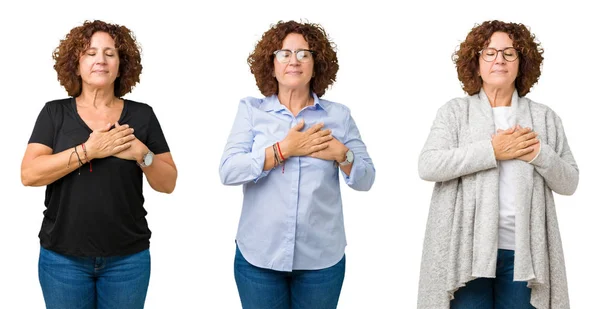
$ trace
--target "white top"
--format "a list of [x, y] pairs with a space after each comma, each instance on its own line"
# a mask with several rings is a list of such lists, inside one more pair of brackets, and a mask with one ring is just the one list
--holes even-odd
[[[511, 160], [506, 160], [498, 161], [499, 175], [499, 222], [498, 249], [515, 250], [515, 203], [517, 179], [514, 179], [516, 173], [515, 171], [516, 159]], [[496, 129], [507, 130], [515, 125], [515, 119], [510, 106], [492, 107]]]

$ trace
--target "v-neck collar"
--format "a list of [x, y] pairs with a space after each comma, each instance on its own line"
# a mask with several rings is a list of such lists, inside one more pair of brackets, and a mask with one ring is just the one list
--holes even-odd
[[[78, 112], [75, 97], [71, 97], [71, 106], [74, 112], [76, 120], [85, 128], [91, 133], [94, 131], [85, 123], [85, 122], [81, 117]], [[119, 117], [118, 123], [121, 124], [124, 118], [127, 111], [128, 104], [128, 100], [127, 99], [123, 99], [124, 103], [123, 108]]]

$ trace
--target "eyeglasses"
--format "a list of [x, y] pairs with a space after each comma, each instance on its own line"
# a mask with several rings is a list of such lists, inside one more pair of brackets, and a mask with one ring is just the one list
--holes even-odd
[[315, 52], [311, 50], [305, 49], [299, 49], [294, 51], [287, 49], [281, 49], [283, 50], [278, 50], [273, 53], [280, 64], [285, 64], [291, 61], [292, 54], [295, 54], [296, 58], [298, 62], [305, 63], [311, 61], [312, 57]]
[[518, 57], [518, 53], [516, 49], [513, 47], [509, 47], [504, 49], [500, 50], [493, 48], [486, 48], [482, 50], [479, 52], [481, 55], [484, 61], [489, 62], [490, 62], [494, 61], [497, 57], [498, 53], [501, 52], [503, 56], [503, 57], [506, 61], [511, 62], [515, 61]]

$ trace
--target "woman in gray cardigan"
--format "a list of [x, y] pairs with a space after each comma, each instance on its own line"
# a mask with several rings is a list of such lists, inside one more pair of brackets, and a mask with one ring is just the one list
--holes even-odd
[[419, 289], [418, 308], [494, 308], [498, 309], [543, 308], [559, 309], [569, 308], [569, 303], [564, 261], [552, 192], [570, 196], [577, 188], [579, 171], [566, 139], [560, 117], [548, 107], [524, 98], [539, 78], [543, 51], [527, 28], [521, 24], [488, 21], [473, 28], [454, 56], [459, 78], [469, 96], [452, 100], [439, 109], [428, 138], [419, 158], [419, 174], [422, 179], [435, 182], [424, 243]]

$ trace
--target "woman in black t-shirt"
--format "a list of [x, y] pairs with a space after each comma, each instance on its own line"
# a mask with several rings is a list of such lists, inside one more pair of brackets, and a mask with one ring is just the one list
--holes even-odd
[[21, 179], [25, 186], [46, 186], [44, 217], [39, 235], [41, 246], [39, 262], [39, 278], [47, 308], [143, 308], [150, 275], [149, 239], [151, 234], [145, 216], [143, 190], [143, 174], [153, 189], [160, 192], [171, 193], [175, 187], [177, 171], [161, 128], [152, 108], [145, 104], [121, 98], [138, 82], [142, 68], [139, 48], [130, 30], [126, 27], [98, 21], [88, 22], [71, 30], [53, 53], [59, 81], [69, 94], [69, 98], [47, 102], [38, 117], [22, 162]]

